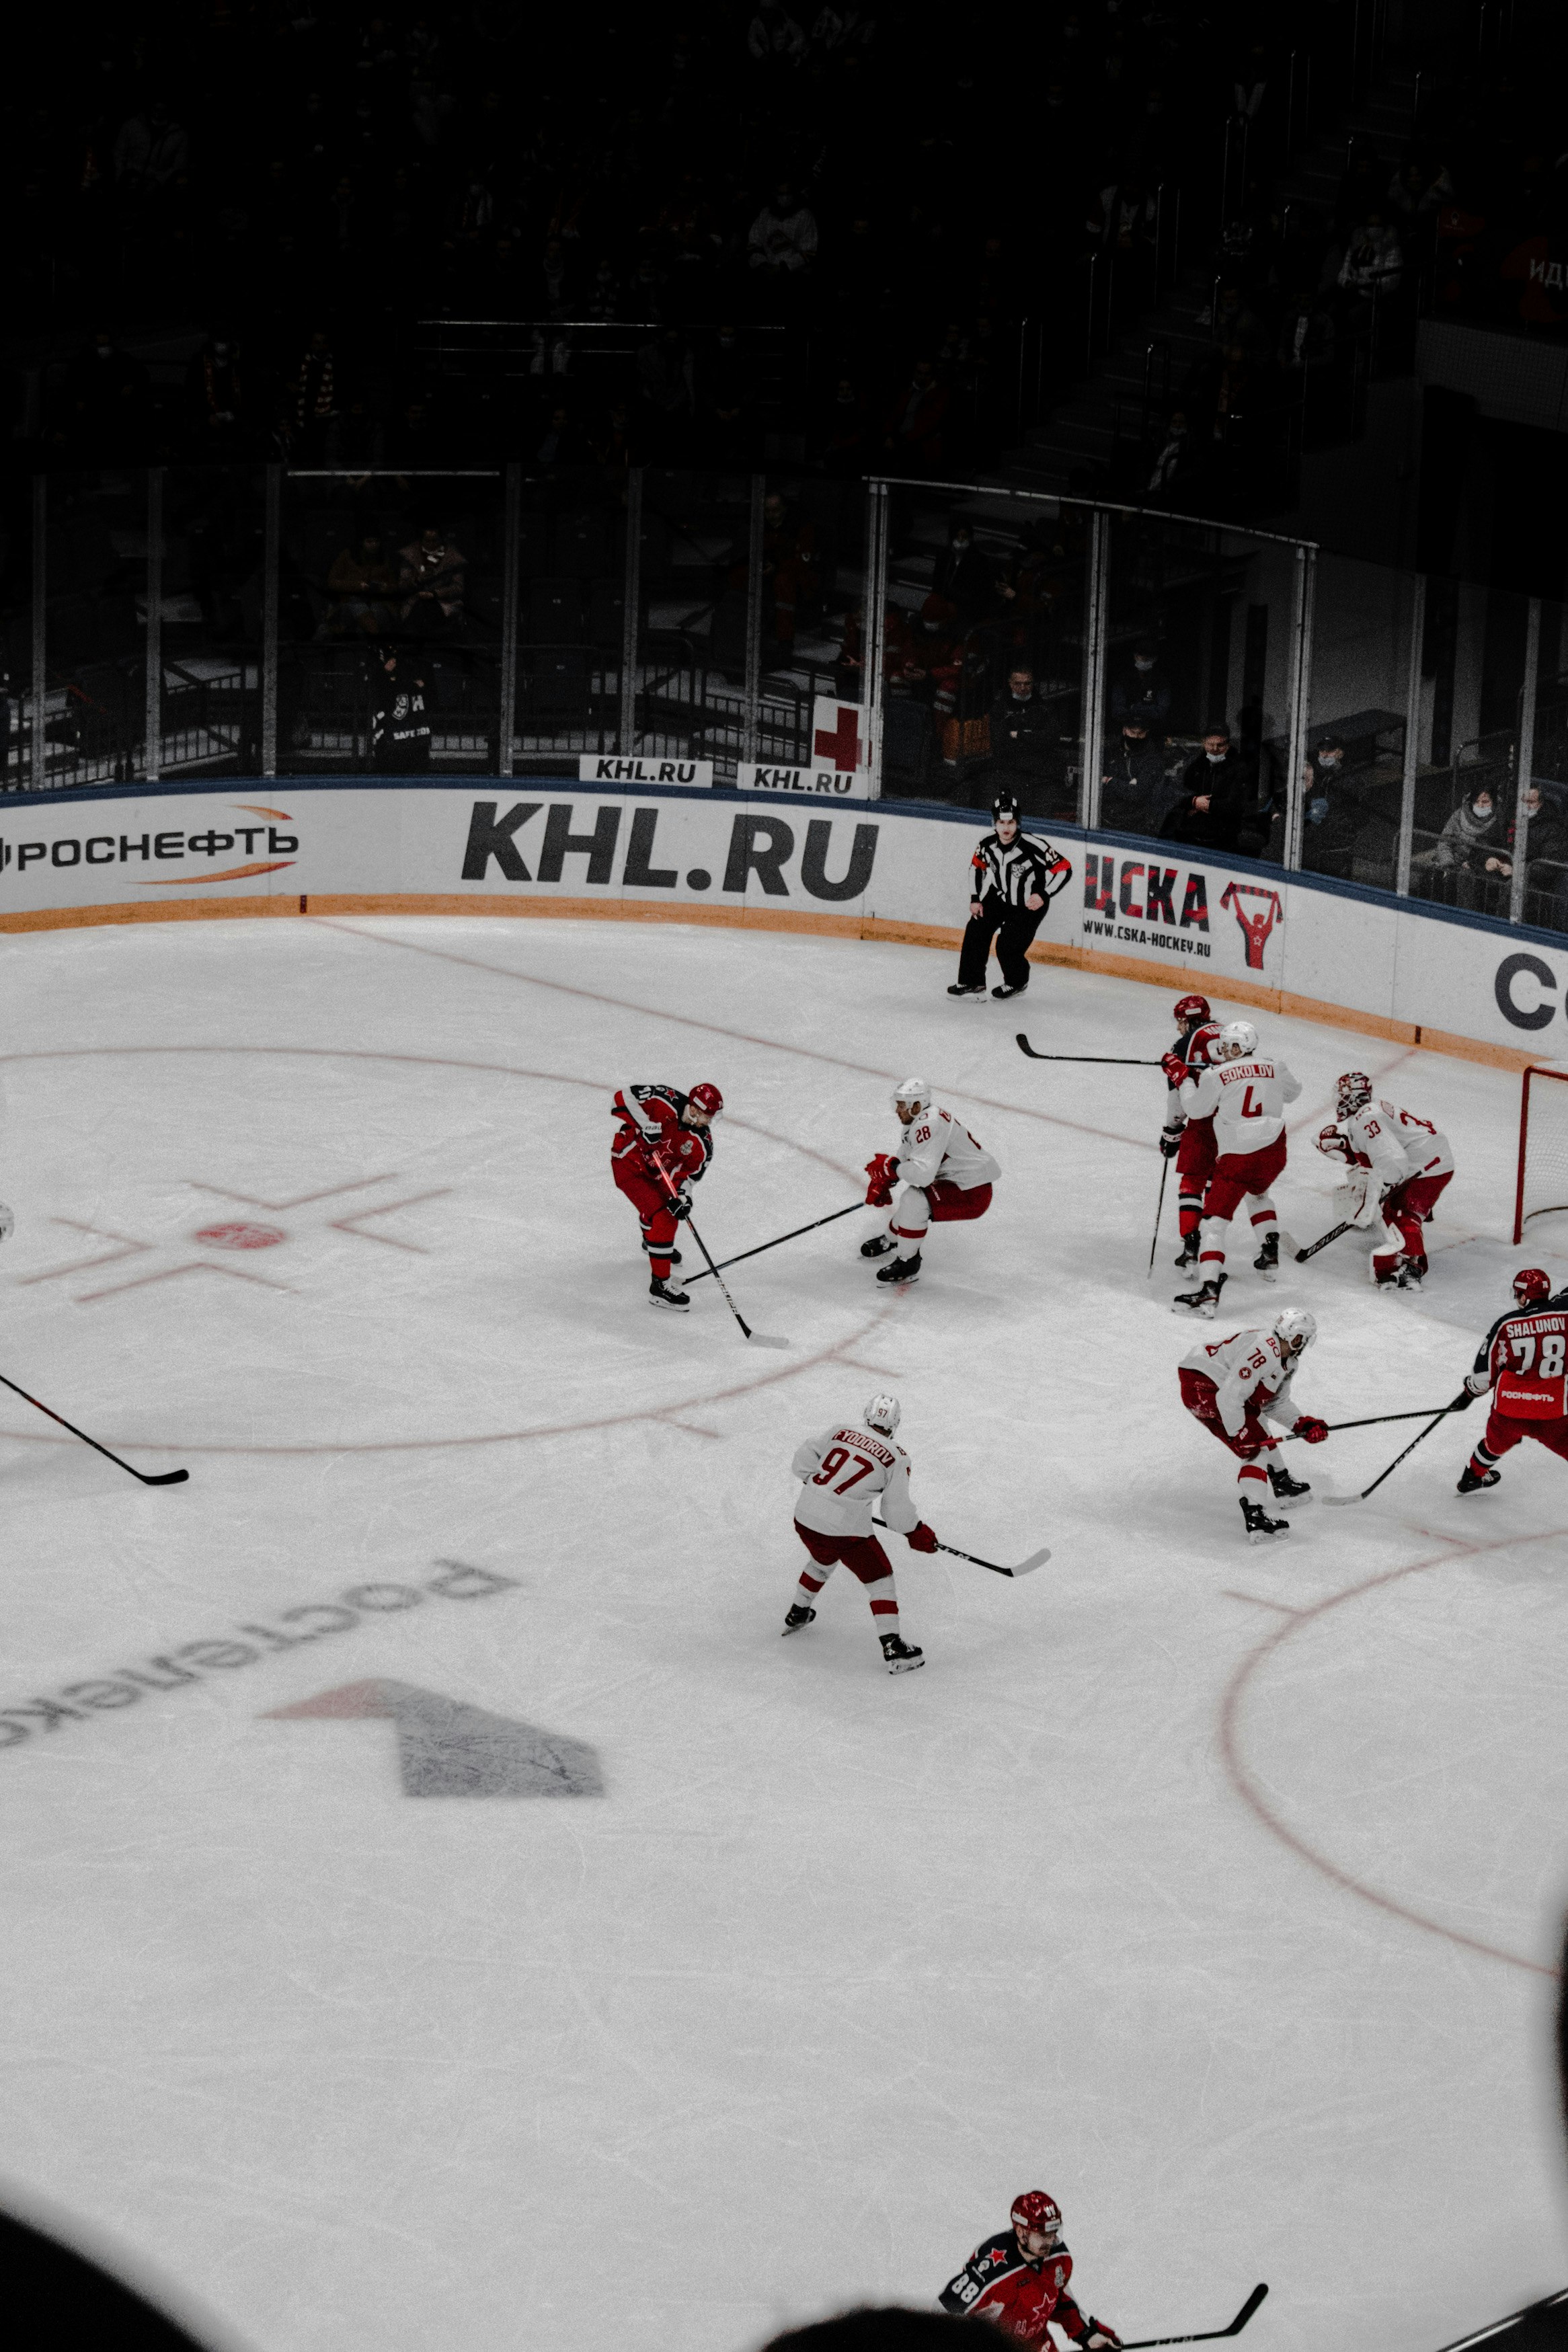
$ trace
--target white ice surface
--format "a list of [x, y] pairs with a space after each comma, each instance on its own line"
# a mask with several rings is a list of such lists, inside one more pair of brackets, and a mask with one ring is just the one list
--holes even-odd
[[[1479, 1412], [1439, 1433], [1360, 1511], [1300, 1510], [1288, 1548], [1243, 1545], [1230, 1463], [1177, 1405], [1173, 1197], [1150, 1285], [1159, 1072], [1031, 1065], [1013, 1046], [1018, 1011], [1040, 1048], [1157, 1054], [1169, 1006], [1147, 987], [1041, 970], [1024, 1008], [947, 1001], [948, 960], [917, 949], [634, 924], [303, 920], [89, 930], [4, 940], [6, 1244], [1, 1369], [150, 1468], [191, 1465], [187, 1487], [147, 1491], [0, 1394], [5, 1706], [374, 1579], [419, 1583], [464, 1560], [514, 1580], [489, 1598], [430, 1602], [0, 1748], [6, 2043], [0, 2192], [115, 2251], [255, 2352], [744, 2351], [779, 2325], [868, 2296], [928, 2300], [1025, 2186], [1060, 2199], [1086, 2303], [1128, 2335], [1216, 2326], [1264, 2278], [1255, 2352], [1421, 2352], [1568, 2279], [1567, 2187], [1549, 2053], [1554, 1948], [1564, 1906], [1568, 1473], [1533, 1447], [1481, 1498], [1453, 1493]], [[1508, 1248], [1517, 1080], [1300, 1022], [1261, 1022], [1305, 1081], [1281, 1211], [1303, 1240], [1328, 1223], [1330, 1171], [1309, 1147], [1340, 1068], [1364, 1066], [1449, 1132], [1459, 1157], [1423, 1300], [1374, 1297], [1349, 1241], [1268, 1290], [1243, 1265], [1222, 1328], [1310, 1303], [1323, 1331], [1298, 1386], [1331, 1419], [1450, 1397], [1521, 1253]], [[699, 1222], [721, 1255], [853, 1199], [869, 1155], [894, 1143], [887, 1081], [923, 1070], [1004, 1164], [988, 1219], [935, 1232], [914, 1294], [878, 1291], [853, 1217], [733, 1271], [742, 1309], [792, 1349], [750, 1350], [706, 1281], [687, 1320], [651, 1312], [632, 1216], [607, 1180], [608, 1092], [627, 1078], [717, 1079], [730, 1103]], [[841, 1572], [808, 1634], [778, 1638], [798, 1566], [787, 1465], [799, 1436], [893, 1384], [921, 1504], [941, 1535], [1003, 1559], [1049, 1541], [1053, 1560], [1018, 1586], [893, 1544], [906, 1623], [926, 1671], [886, 1676], [859, 1590]], [[608, 1794], [562, 1802], [405, 1797], [388, 1721], [275, 1718], [268, 1710], [384, 1677], [594, 1744]], [[1363, 1486], [1411, 1431], [1395, 1425], [1289, 1454], [1318, 1483]], [[275, 1224], [284, 1242], [241, 1252], [192, 1237], [231, 1220]]]

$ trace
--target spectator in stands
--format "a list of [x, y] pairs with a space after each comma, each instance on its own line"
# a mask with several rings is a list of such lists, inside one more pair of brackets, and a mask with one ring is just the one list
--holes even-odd
[[1241, 286], [1232, 278], [1220, 285], [1211, 316], [1201, 320], [1212, 325], [1214, 343], [1237, 347], [1254, 359], [1267, 359], [1272, 341], [1263, 322], [1247, 301]]
[[779, 0], [761, 0], [748, 29], [746, 44], [753, 59], [760, 65], [774, 67], [795, 67], [806, 53], [807, 40], [801, 25], [782, 5]]
[[401, 616], [405, 627], [413, 635], [427, 637], [457, 631], [465, 618], [466, 558], [436, 521], [426, 523], [418, 538], [399, 551], [398, 585], [404, 596]]
[[771, 202], [763, 205], [752, 220], [748, 236], [748, 264], [751, 270], [763, 272], [775, 280], [793, 278], [809, 269], [816, 258], [818, 244], [817, 222], [807, 205], [796, 196], [786, 182], [776, 184]]
[[928, 356], [916, 359], [908, 384], [892, 404], [886, 421], [883, 446], [895, 459], [899, 471], [913, 474], [934, 471], [942, 462], [944, 448], [943, 433], [949, 404], [948, 389], [939, 379], [932, 361]]
[[1396, 289], [1402, 274], [1403, 259], [1398, 233], [1389, 225], [1381, 212], [1372, 211], [1351, 236], [1338, 275], [1338, 284], [1349, 292], [1365, 297], [1389, 295]]
[[757, 388], [752, 363], [733, 322], [721, 323], [711, 345], [701, 357], [697, 373], [698, 406], [704, 422], [703, 450], [704, 458], [716, 465], [739, 467], [748, 466], [753, 452]]
[[988, 791], [1004, 782], [1016, 791], [1044, 788], [1058, 763], [1059, 727], [1037, 696], [1033, 668], [1020, 662], [1009, 671], [1006, 690], [994, 701], [989, 716], [990, 764]]
[[167, 104], [160, 98], [122, 123], [113, 143], [113, 164], [116, 182], [128, 193], [136, 194], [167, 188], [189, 168], [189, 140], [184, 128], [172, 119]]
[[426, 706], [426, 679], [415, 674], [412, 658], [405, 667], [395, 646], [382, 647], [379, 661], [372, 671], [372, 764], [379, 772], [404, 773], [422, 772], [429, 767], [433, 733]]
[[336, 365], [331, 337], [324, 326], [312, 329], [292, 371], [289, 390], [289, 414], [286, 421], [294, 463], [309, 466], [321, 464], [327, 454], [331, 429], [339, 413]]
[[1214, 721], [1205, 729], [1202, 747], [1180, 779], [1171, 807], [1161, 826], [1161, 837], [1216, 851], [1233, 847], [1251, 795], [1244, 764], [1232, 746], [1228, 728], [1224, 721]]
[[1149, 493], [1175, 500], [1197, 469], [1185, 409], [1173, 409], [1146, 487]]
[[1299, 287], [1284, 309], [1276, 352], [1279, 367], [1289, 373], [1331, 363], [1334, 354], [1336, 339], [1332, 313], [1327, 302], [1309, 285]]
[[[1525, 791], [1524, 803], [1527, 828], [1525, 845], [1527, 890], [1532, 893], [1554, 893], [1562, 880], [1564, 864], [1568, 861], [1568, 829], [1558, 803], [1546, 802], [1539, 783], [1531, 779]], [[1515, 862], [1516, 819], [1510, 811], [1503, 838], [1496, 853], [1484, 857], [1484, 871], [1511, 884]]]
[[245, 391], [237, 347], [230, 334], [221, 331], [210, 335], [186, 367], [185, 389], [192, 456], [199, 461], [224, 462], [233, 457], [244, 445], [246, 418]]
[[1474, 873], [1485, 870], [1487, 853], [1497, 847], [1499, 837], [1491, 785], [1483, 782], [1474, 787], [1448, 816], [1436, 843], [1412, 858], [1412, 865], [1450, 877], [1465, 870]]
[[1303, 864], [1310, 870], [1343, 879], [1352, 879], [1357, 843], [1368, 828], [1369, 817], [1362, 775], [1347, 765], [1344, 740], [1331, 730], [1321, 733], [1312, 750], [1303, 773]]
[[1101, 820], [1107, 827], [1156, 837], [1175, 800], [1174, 791], [1168, 785], [1166, 758], [1162, 749], [1150, 740], [1149, 730], [1141, 718], [1131, 716], [1121, 724], [1119, 740], [1109, 749], [1101, 777]]
[[950, 523], [948, 549], [936, 559], [931, 583], [933, 593], [948, 605], [962, 629], [967, 629], [994, 612], [995, 602], [991, 567], [973, 543], [973, 527], [966, 517], [957, 516]]
[[380, 635], [389, 629], [397, 614], [397, 576], [376, 531], [365, 531], [352, 547], [341, 550], [328, 571], [326, 585], [331, 603], [320, 632], [322, 636]]
[[695, 357], [682, 330], [670, 324], [654, 340], [639, 348], [636, 360], [636, 378], [639, 405], [651, 457], [666, 464], [675, 463], [686, 453], [696, 407]]
[[816, 421], [816, 428], [811, 438], [813, 454], [826, 473], [840, 479], [861, 477], [871, 464], [872, 430], [866, 405], [850, 376], [842, 375]]
[[1161, 674], [1157, 646], [1147, 639], [1135, 646], [1131, 667], [1112, 683], [1110, 708], [1113, 725], [1124, 728], [1129, 721], [1136, 722], [1156, 744], [1163, 743], [1168, 732], [1173, 694], [1168, 680]]
[[800, 612], [815, 608], [820, 592], [815, 527], [795, 504], [776, 491], [765, 497], [763, 562], [764, 593], [773, 604], [773, 635], [777, 644], [786, 650], [794, 647]]

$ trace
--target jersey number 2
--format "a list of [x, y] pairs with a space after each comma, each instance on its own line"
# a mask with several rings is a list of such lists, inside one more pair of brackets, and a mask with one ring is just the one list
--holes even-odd
[[825, 1457], [821, 1468], [811, 1483], [826, 1486], [848, 1460], [856, 1460], [858, 1466], [834, 1491], [842, 1495], [868, 1475], [874, 1466], [870, 1461], [851, 1454], [847, 1448], [832, 1448]]

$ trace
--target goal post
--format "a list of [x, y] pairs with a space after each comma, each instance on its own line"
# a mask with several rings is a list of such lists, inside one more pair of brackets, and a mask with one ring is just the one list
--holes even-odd
[[1527, 1223], [1542, 1213], [1568, 1209], [1568, 1068], [1531, 1065], [1522, 1072], [1518, 1168], [1513, 1241], [1520, 1244]]

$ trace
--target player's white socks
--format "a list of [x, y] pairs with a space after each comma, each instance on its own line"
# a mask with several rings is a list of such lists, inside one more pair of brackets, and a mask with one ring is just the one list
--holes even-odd
[[833, 1563], [822, 1566], [820, 1575], [815, 1577], [807, 1571], [801, 1571], [797, 1589], [797, 1601], [801, 1606], [810, 1605], [820, 1592], [825, 1583], [833, 1572]]

